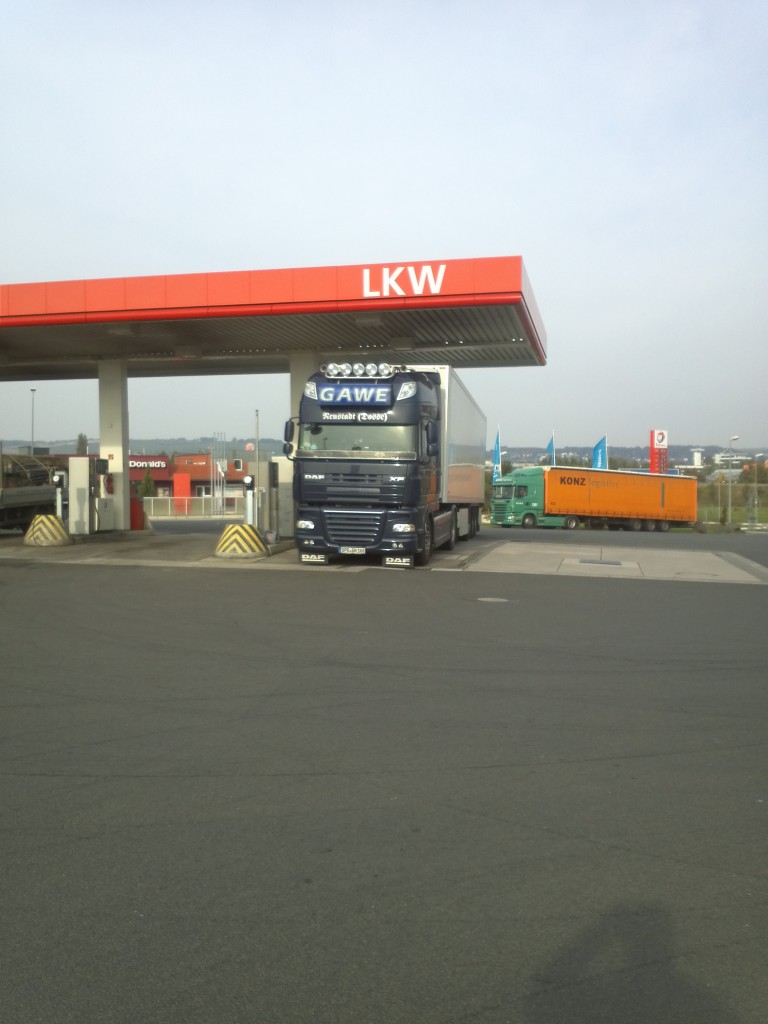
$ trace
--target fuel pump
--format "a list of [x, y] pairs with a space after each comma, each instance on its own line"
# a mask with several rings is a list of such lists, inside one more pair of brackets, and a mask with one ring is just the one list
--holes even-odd
[[110, 475], [108, 459], [92, 459], [86, 456], [72, 456], [69, 460], [68, 483], [68, 529], [71, 536], [84, 536], [96, 532], [114, 529], [114, 500], [111, 493], [107, 493], [105, 481]]
[[109, 471], [109, 460], [98, 457], [95, 461], [95, 470], [96, 478], [93, 492], [94, 496], [94, 510], [95, 520], [94, 529], [98, 532], [110, 531], [114, 529], [114, 477]]
[[64, 520], [65, 516], [65, 500], [68, 489], [68, 473], [62, 469], [53, 474], [52, 481], [55, 488], [56, 514], [58, 518]]
[[94, 461], [86, 456], [71, 456], [69, 460], [68, 476], [69, 480], [68, 523], [69, 535], [76, 536], [88, 535], [93, 532], [95, 520], [94, 504], [95, 470]]
[[243, 477], [243, 484], [245, 496], [245, 513], [244, 522], [248, 525], [255, 526], [255, 504], [254, 500], [255, 492], [255, 479], [253, 475], [247, 475]]

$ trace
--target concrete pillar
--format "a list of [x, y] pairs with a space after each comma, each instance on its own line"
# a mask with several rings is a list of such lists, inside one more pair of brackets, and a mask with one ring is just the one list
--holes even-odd
[[106, 360], [99, 363], [99, 413], [100, 457], [108, 460], [114, 483], [114, 529], [120, 531], [130, 530], [130, 487], [128, 465], [129, 430], [128, 421], [127, 366], [126, 360]]

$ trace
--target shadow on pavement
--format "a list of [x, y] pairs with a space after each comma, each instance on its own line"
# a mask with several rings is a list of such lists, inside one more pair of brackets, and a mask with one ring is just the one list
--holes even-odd
[[720, 996], [680, 970], [676, 962], [680, 955], [676, 948], [673, 922], [669, 911], [657, 905], [639, 904], [614, 907], [567, 943], [535, 979], [533, 989], [526, 998], [526, 1022], [532, 1024], [695, 1024], [738, 1024], [739, 1018]]

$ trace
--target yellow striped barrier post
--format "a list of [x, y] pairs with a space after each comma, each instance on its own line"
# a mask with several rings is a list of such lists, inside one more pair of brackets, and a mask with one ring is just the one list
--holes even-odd
[[269, 550], [257, 528], [247, 523], [230, 524], [225, 528], [218, 543], [215, 554], [219, 557], [242, 558], [251, 558], [264, 556], [269, 554]]
[[71, 538], [62, 519], [55, 515], [36, 515], [33, 520], [23, 540], [23, 544], [29, 546], [64, 546], [74, 543]]

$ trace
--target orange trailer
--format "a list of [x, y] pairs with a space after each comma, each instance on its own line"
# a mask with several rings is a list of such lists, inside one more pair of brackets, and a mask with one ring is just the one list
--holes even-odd
[[671, 525], [689, 525], [697, 519], [697, 482], [693, 477], [558, 467], [537, 467], [515, 470], [499, 479], [494, 487], [492, 502], [492, 521], [493, 525], [550, 526], [575, 527], [581, 522], [590, 527], [610, 525], [615, 528], [668, 530]]

